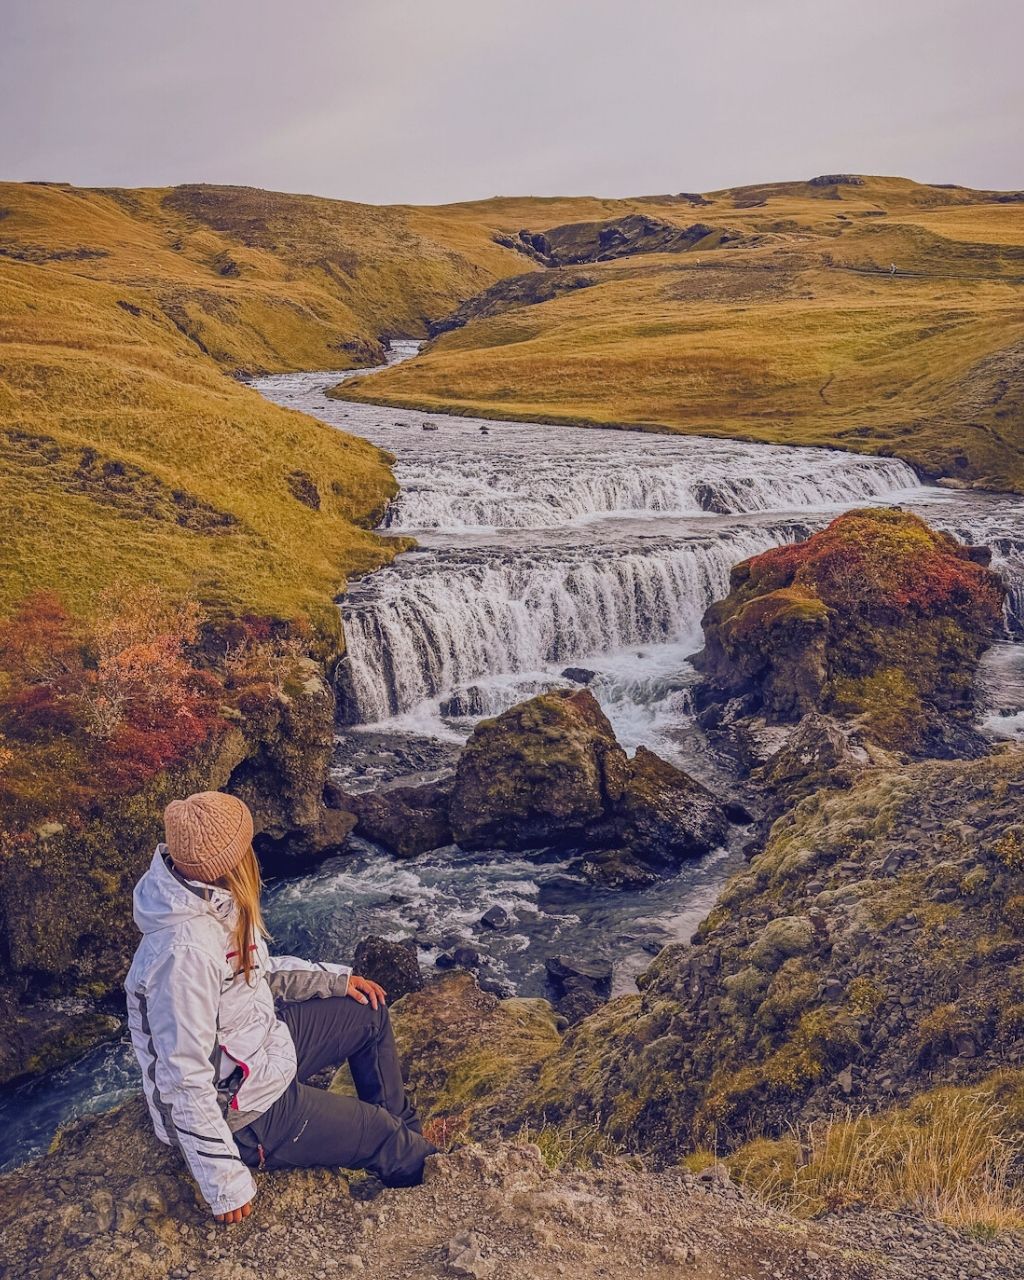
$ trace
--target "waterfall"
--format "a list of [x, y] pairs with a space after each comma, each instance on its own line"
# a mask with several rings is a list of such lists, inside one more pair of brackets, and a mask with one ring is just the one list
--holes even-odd
[[395, 470], [402, 493], [386, 514], [385, 525], [395, 531], [443, 531], [455, 533], [484, 529], [542, 529], [609, 515], [699, 516], [703, 514], [765, 513], [844, 506], [918, 488], [912, 469], [900, 460], [855, 457], [807, 449], [786, 450], [691, 438], [657, 436], [657, 449], [647, 444], [609, 448], [603, 430], [596, 441], [584, 439], [574, 452], [550, 451], [526, 460], [520, 450], [466, 448], [431, 450], [412, 460], [400, 460]]
[[493, 547], [413, 554], [351, 590], [344, 609], [348, 646], [345, 681], [349, 721], [366, 723], [385, 719], [482, 677], [538, 671], [613, 651], [692, 638], [694, 649], [699, 642], [699, 621], [708, 605], [727, 591], [730, 568], [737, 562], [780, 542], [807, 535], [808, 528], [790, 522], [752, 529], [732, 528], [708, 537], [658, 543], [639, 549], [629, 546], [569, 547], [543, 553], [511, 553]]
[[1007, 588], [1007, 593], [1004, 609], [1008, 634], [1019, 637], [1024, 635], [1024, 540], [1001, 545], [997, 543], [994, 548], [992, 568], [1002, 576]]
[[[562, 666], [583, 665], [599, 671], [594, 687], [606, 708], [632, 701], [648, 709], [658, 703], [700, 641], [699, 620], [710, 601], [726, 593], [730, 566], [773, 545], [805, 536], [850, 506], [900, 501], [964, 541], [992, 545], [994, 567], [1008, 583], [1007, 622], [1010, 634], [1024, 635], [1024, 527], [1020, 499], [1005, 495], [925, 489], [909, 466], [897, 459], [721, 439], [483, 420], [329, 400], [322, 390], [341, 375], [292, 374], [256, 383], [271, 398], [363, 435], [393, 454], [401, 492], [384, 517], [387, 530], [417, 535], [421, 548], [351, 587], [342, 604], [348, 649], [338, 683], [347, 722], [362, 725], [400, 716], [458, 693], [475, 714], [492, 712], [557, 680]], [[406, 343], [389, 355], [391, 361], [415, 356], [416, 345]]]

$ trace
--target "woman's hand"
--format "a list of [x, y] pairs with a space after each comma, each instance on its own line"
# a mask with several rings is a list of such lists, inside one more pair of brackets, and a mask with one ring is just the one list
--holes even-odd
[[229, 1224], [240, 1222], [251, 1214], [252, 1210], [252, 1203], [248, 1202], [239, 1208], [226, 1213], [213, 1215], [218, 1223]]
[[369, 1003], [375, 1011], [379, 1005], [386, 1004], [386, 991], [378, 984], [368, 979], [354, 975], [349, 976], [346, 995], [363, 1004]]

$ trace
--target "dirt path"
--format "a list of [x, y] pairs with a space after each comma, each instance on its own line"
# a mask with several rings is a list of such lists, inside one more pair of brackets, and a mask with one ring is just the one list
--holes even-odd
[[354, 1274], [370, 1280], [441, 1280], [457, 1276], [488, 1280], [610, 1280], [762, 1280], [1024, 1280], [1024, 1251], [1016, 1238], [978, 1241], [911, 1219], [873, 1214], [810, 1225], [762, 1207], [713, 1170], [699, 1178], [677, 1169], [655, 1174], [626, 1159], [607, 1160], [584, 1170], [550, 1171], [533, 1145], [505, 1143], [471, 1146], [431, 1161], [423, 1187], [390, 1192], [322, 1170], [261, 1175], [254, 1215], [238, 1227], [215, 1226], [173, 1154], [155, 1143], [139, 1101], [66, 1133], [57, 1152], [0, 1179], [0, 1274], [7, 1280], [257, 1280], [329, 1280]]

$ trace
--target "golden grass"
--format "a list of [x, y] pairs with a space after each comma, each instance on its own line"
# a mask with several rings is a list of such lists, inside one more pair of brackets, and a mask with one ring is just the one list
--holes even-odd
[[[57, 184], [6, 184], [0, 186], [0, 495], [6, 519], [0, 554], [0, 614], [34, 588], [57, 588], [75, 611], [84, 611], [113, 582], [156, 582], [172, 593], [199, 597], [213, 615], [249, 612], [287, 617], [305, 614], [336, 635], [335, 597], [350, 576], [388, 560], [396, 545], [370, 532], [395, 487], [384, 458], [373, 446], [276, 407], [223, 372], [351, 367], [375, 359], [379, 334], [425, 334], [425, 325], [500, 276], [523, 270], [523, 257], [493, 242], [503, 216], [516, 224], [526, 211], [513, 201], [501, 217], [485, 203], [440, 209], [382, 208], [239, 188], [184, 187], [171, 190], [85, 190]], [[601, 216], [599, 201], [542, 202], [554, 216]], [[297, 469], [310, 478], [321, 498], [318, 511], [296, 498], [288, 478]]]
[[[421, 233], [410, 227], [415, 213], [234, 189], [104, 192], [57, 186], [0, 184], [0, 495], [6, 522], [0, 553], [0, 614], [32, 589], [56, 587], [76, 611], [85, 611], [111, 582], [158, 582], [172, 593], [197, 595], [214, 614], [249, 612], [286, 617], [306, 614], [336, 635], [336, 614], [331, 602], [348, 577], [387, 561], [395, 546], [369, 532], [395, 488], [385, 460], [376, 447], [276, 407], [222, 371], [347, 367], [373, 358], [377, 335], [390, 328], [422, 333], [425, 313], [440, 313], [499, 274], [498, 260], [519, 257], [495, 245], [472, 221], [454, 239], [476, 253], [430, 238], [437, 216], [428, 213]], [[311, 479], [321, 497], [318, 511], [296, 498], [288, 478], [297, 469]]]
[[[804, 1126], [782, 1139], [756, 1139], [725, 1160], [733, 1174], [768, 1202], [807, 1218], [850, 1206], [872, 1206], [892, 1210], [912, 1210], [956, 1227], [980, 1232], [1024, 1229], [1024, 1187], [1018, 1178], [1024, 1143], [1017, 1113], [998, 1099], [1007, 1089], [1019, 1100], [1020, 1080], [1007, 1073], [975, 1088], [941, 1088], [922, 1095], [906, 1107], [873, 1114], [847, 1114], [826, 1122]], [[707, 1154], [696, 1158], [697, 1165], [712, 1158]]]
[[[225, 377], [171, 325], [117, 308], [118, 291], [106, 285], [52, 276], [21, 265], [1, 267], [3, 370], [0, 395], [5, 431], [0, 436], [0, 497], [7, 525], [0, 549], [0, 610], [39, 586], [59, 589], [74, 609], [89, 613], [92, 601], [112, 583], [157, 581], [177, 595], [196, 594], [213, 612], [254, 612], [286, 617], [319, 615], [330, 628], [330, 600], [349, 575], [386, 560], [390, 548], [365, 529], [395, 489], [390, 473], [376, 448], [266, 403], [257, 393]], [[298, 467], [311, 477], [322, 497], [318, 512], [294, 498], [286, 478]], [[188, 515], [192, 507], [232, 522], [221, 530], [207, 531]], [[121, 492], [116, 472], [125, 466], [139, 471], [138, 494]]]

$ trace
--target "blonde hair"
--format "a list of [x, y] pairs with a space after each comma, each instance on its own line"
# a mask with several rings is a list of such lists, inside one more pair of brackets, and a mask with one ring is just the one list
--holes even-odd
[[243, 972], [247, 983], [251, 980], [254, 967], [253, 948], [259, 937], [270, 938], [262, 915], [261, 902], [262, 881], [258, 862], [251, 844], [237, 865], [215, 882], [230, 893], [237, 907], [237, 920], [232, 933], [232, 949], [238, 962], [236, 972]]

